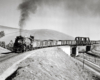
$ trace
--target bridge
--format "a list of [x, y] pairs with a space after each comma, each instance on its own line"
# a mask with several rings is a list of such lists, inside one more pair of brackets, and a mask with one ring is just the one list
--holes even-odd
[[[86, 50], [86, 53], [91, 50], [91, 46], [95, 44], [100, 44], [100, 41], [90, 40], [89, 37], [76, 37], [75, 40], [61, 40], [61, 45], [63, 46], [64, 45], [67, 46], [68, 49], [67, 50], [69, 50], [67, 51], [69, 55], [70, 54], [70, 56], [77, 56], [79, 54], [79, 50], [78, 49], [79, 47], [81, 47], [81, 46], [85, 46], [86, 48], [85, 50]], [[68, 51], [69, 51], [69, 52]]]

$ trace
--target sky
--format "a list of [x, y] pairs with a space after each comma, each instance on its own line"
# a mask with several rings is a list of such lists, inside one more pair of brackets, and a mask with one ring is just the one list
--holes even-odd
[[100, 33], [100, 26], [99, 28], [100, 22], [100, 0], [0, 0], [0, 25], [17, 28], [20, 28], [20, 26], [24, 29], [32, 30], [33, 29], [50, 29], [62, 32], [68, 35], [75, 37], [77, 36], [90, 37], [90, 39], [95, 40], [100, 40], [100, 37], [98, 36]]

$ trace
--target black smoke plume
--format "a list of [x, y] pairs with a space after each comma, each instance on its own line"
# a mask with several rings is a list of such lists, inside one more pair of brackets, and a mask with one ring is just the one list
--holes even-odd
[[20, 29], [20, 36], [22, 31], [24, 24], [25, 26], [25, 21], [27, 20], [29, 15], [31, 12], [34, 13], [35, 13], [35, 12], [37, 8], [37, 3], [41, 0], [23, 0], [23, 1], [19, 6], [18, 8], [21, 10], [21, 15], [19, 23]]

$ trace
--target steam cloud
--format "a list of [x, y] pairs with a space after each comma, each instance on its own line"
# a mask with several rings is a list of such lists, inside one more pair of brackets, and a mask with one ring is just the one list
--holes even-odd
[[35, 12], [37, 8], [37, 3], [41, 1], [42, 0], [23, 0], [23, 1], [19, 6], [18, 8], [21, 10], [21, 17], [19, 22], [20, 30], [20, 36], [21, 34], [21, 30], [22, 30], [26, 20], [27, 20], [30, 12], [35, 13]]
[[23, 27], [25, 23], [25, 21], [26, 21], [28, 17], [30, 12], [32, 12], [34, 14], [36, 11], [37, 7], [44, 4], [45, 5], [46, 4], [50, 6], [50, 5], [54, 5], [53, 6], [58, 4], [60, 0], [23, 0], [23, 1], [19, 6], [20, 11], [21, 9], [21, 17], [19, 22], [19, 26]]
[[22, 28], [25, 23], [25, 21], [28, 17], [30, 12], [35, 13], [35, 12], [37, 8], [37, 2], [41, 0], [23, 0], [23, 3], [19, 5], [19, 9], [21, 10], [21, 18], [19, 24]]
[[23, 0], [23, 1], [19, 6], [20, 11], [21, 9], [21, 17], [19, 23], [20, 29], [22, 29], [24, 25], [26, 20], [27, 20], [30, 13], [30, 12], [34, 14], [36, 11], [38, 6], [45, 5], [43, 6], [47, 5], [45, 6], [49, 5], [47, 6], [58, 7], [63, 6], [63, 7], [65, 11], [65, 14], [67, 12], [71, 14], [71, 15], [75, 14], [74, 15], [78, 14], [76, 15], [85, 16], [90, 16], [90, 15], [94, 16], [98, 16], [99, 15], [100, 17], [100, 8], [99, 10], [100, 6], [100, 0]]

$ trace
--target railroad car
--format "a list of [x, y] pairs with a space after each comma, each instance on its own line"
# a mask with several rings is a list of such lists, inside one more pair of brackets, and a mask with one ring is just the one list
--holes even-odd
[[41, 40], [37, 40], [37, 48], [42, 48], [43, 46], [43, 41]]
[[47, 40], [47, 47], [49, 47], [50, 43], [50, 42], [51, 41]]
[[57, 44], [57, 40], [53, 40], [52, 44], [54, 45], [52, 46], [56, 46]]
[[58, 46], [61, 45], [61, 40], [58, 40], [57, 43]]
[[72, 43], [72, 41], [71, 40], [67, 40], [66, 43], [66, 45], [71, 45]]
[[59, 40], [61, 41], [61, 45], [64, 45], [64, 40]]
[[48, 47], [52, 47], [53, 45], [53, 40], [49, 40], [48, 43]]
[[37, 44], [37, 40], [34, 40], [32, 44], [33, 48], [33, 49], [37, 49], [38, 48]]
[[43, 40], [43, 47], [47, 47], [48, 45], [48, 40]]
[[65, 40], [64, 39], [63, 44], [66, 45], [67, 41]]
[[76, 41], [75, 40], [71, 40], [71, 45], [76, 45]]
[[48, 47], [49, 45], [49, 40], [44, 40], [45, 42], [45, 47]]

